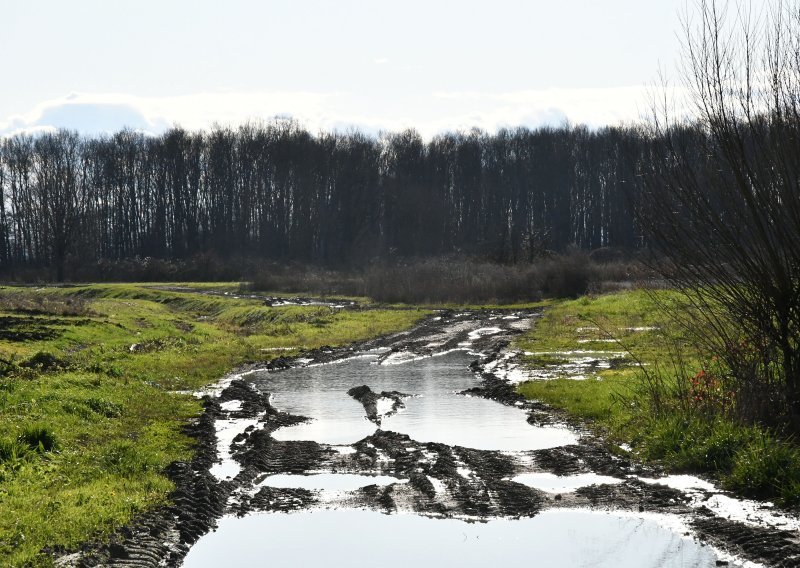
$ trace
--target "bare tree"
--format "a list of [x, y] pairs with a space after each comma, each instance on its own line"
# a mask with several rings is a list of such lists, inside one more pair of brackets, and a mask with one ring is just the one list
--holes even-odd
[[0, 141], [0, 241], [0, 275], [43, 275], [48, 271], [77, 278], [111, 277], [116, 265], [120, 277], [131, 277], [136, 265], [144, 268], [143, 278], [159, 274], [148, 268], [152, 260], [166, 260], [162, 267], [190, 265], [195, 257], [218, 256], [232, 261], [267, 259], [355, 267], [376, 259], [398, 259], [458, 254], [480, 256], [503, 262], [529, 262], [546, 251], [580, 247], [634, 247], [637, 222], [623, 198], [622, 187], [633, 180], [642, 154], [653, 143], [634, 129], [604, 129], [596, 132], [578, 127], [503, 130], [493, 135], [478, 131], [444, 134], [426, 142], [415, 131], [372, 137], [359, 133], [313, 135], [293, 121], [280, 121], [191, 133], [177, 127], [155, 138], [129, 131], [91, 138], [64, 132], [14, 136]]
[[61, 283], [64, 279], [66, 258], [72, 243], [73, 231], [82, 194], [82, 187], [79, 187], [79, 148], [80, 140], [76, 132], [60, 131], [54, 134], [48, 133], [38, 138], [34, 144], [34, 162], [38, 183], [38, 202], [43, 223], [42, 239], [51, 257], [52, 265], [56, 271], [56, 280]]
[[691, 323], [707, 346], [725, 359], [730, 369], [740, 415], [750, 419], [779, 419], [800, 432], [800, 106], [800, 7], [797, 2], [777, 2], [756, 13], [748, 4], [722, 4], [711, 0], [700, 0], [685, 21], [683, 79], [697, 121], [689, 125], [672, 119], [662, 108], [656, 110], [655, 133], [661, 139], [646, 186], [645, 213], [653, 245], [669, 259], [665, 273], [684, 293], [697, 320]]

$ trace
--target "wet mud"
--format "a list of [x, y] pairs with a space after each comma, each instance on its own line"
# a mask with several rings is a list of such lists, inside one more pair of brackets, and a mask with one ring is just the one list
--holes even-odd
[[[547, 509], [594, 509], [679, 515], [694, 532], [696, 537], [740, 558], [773, 566], [800, 566], [800, 546], [797, 532], [745, 525], [690, 505], [690, 497], [681, 490], [642, 481], [638, 477], [659, 477], [659, 472], [611, 451], [604, 441], [579, 428], [578, 443], [547, 449], [519, 451], [484, 450], [415, 440], [407, 435], [377, 428], [374, 433], [352, 444], [341, 446], [308, 441], [279, 441], [272, 436], [277, 429], [303, 423], [308, 418], [283, 412], [274, 407], [269, 393], [261, 392], [245, 376], [229, 381], [218, 395], [206, 396], [204, 413], [187, 431], [197, 442], [197, 452], [192, 462], [172, 464], [167, 473], [177, 486], [169, 505], [143, 515], [113, 537], [111, 543], [88, 543], [82, 550], [57, 553], [63, 566], [178, 566], [194, 543], [213, 528], [224, 515], [243, 516], [258, 512], [285, 512], [333, 508], [359, 508], [386, 513], [409, 512], [435, 517], [481, 521], [533, 517]], [[540, 403], [524, 400], [511, 384], [484, 370], [487, 364], [495, 360], [512, 339], [535, 321], [538, 313], [484, 310], [468, 312], [445, 311], [426, 319], [414, 329], [345, 348], [319, 348], [296, 359], [278, 358], [259, 368], [275, 372], [298, 366], [332, 363], [370, 350], [377, 350], [376, 363], [389, 365], [458, 349], [468, 350], [476, 358], [470, 367], [480, 384], [461, 392], [462, 396], [480, 397], [525, 410], [528, 422], [534, 426], [563, 425], [567, 418]], [[340, 473], [385, 477], [382, 483], [369, 484], [350, 491], [274, 487], [263, 484], [270, 475]], [[382, 417], [401, 411], [409, 395], [396, 391], [376, 391], [365, 383], [346, 392], [363, 406], [365, 418], [380, 427]], [[535, 472], [566, 476], [597, 474], [615, 479], [613, 483], [600, 483], [556, 493], [513, 481], [514, 476]], [[236, 424], [236, 420], [248, 425], [234, 436], [229, 446], [220, 449], [219, 424]], [[226, 476], [211, 474], [219, 459], [228, 459], [237, 466]], [[387, 484], [385, 476], [398, 479]]]
[[778, 530], [771, 528], [754, 527], [725, 519], [709, 514], [708, 516], [696, 518], [692, 523], [692, 527], [703, 541], [719, 546], [723, 546], [732, 551], [738, 556], [754, 559], [768, 566], [787, 568], [800, 566], [800, 551], [798, 547], [798, 535], [796, 531]]
[[[403, 399], [412, 396], [396, 391], [383, 391], [379, 393], [374, 392], [366, 385], [349, 389], [346, 393], [362, 404], [365, 410], [367, 419], [379, 426], [381, 425], [382, 419], [384, 417], [393, 415], [405, 407]], [[386, 408], [378, 408], [383, 405]]]
[[315, 305], [326, 306], [343, 309], [353, 309], [359, 306], [355, 301], [344, 299], [330, 299], [302, 296], [276, 296], [245, 292], [237, 292], [213, 290], [201, 288], [194, 288], [190, 286], [152, 286], [152, 289], [171, 292], [193, 293], [227, 298], [257, 300], [262, 301], [264, 305], [272, 307], [273, 306], [296, 305], [307, 306]]

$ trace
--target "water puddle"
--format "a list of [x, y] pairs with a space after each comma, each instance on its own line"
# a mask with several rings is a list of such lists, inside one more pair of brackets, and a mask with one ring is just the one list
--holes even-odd
[[663, 485], [675, 489], [683, 491], [697, 491], [718, 492], [719, 490], [712, 483], [690, 475], [671, 475], [660, 478], [648, 478], [640, 477], [639, 480], [649, 484]]
[[723, 494], [721, 490], [711, 483], [693, 476], [685, 475], [674, 475], [661, 478], [638, 478], [645, 483], [663, 485], [683, 491], [690, 498], [689, 505], [695, 508], [705, 507], [713, 512], [717, 516], [753, 526], [778, 528], [787, 530], [800, 531], [800, 519], [771, 511], [774, 505], [768, 502], [761, 502], [744, 499], [739, 499]]
[[[514, 384], [532, 380], [548, 380], [559, 379], [586, 380], [595, 376], [597, 371], [611, 368], [616, 365], [629, 364], [626, 353], [618, 351], [574, 350], [570, 351], [544, 352], [531, 352], [507, 351], [499, 357], [485, 365], [485, 371], [493, 374]], [[532, 359], [526, 361], [520, 357], [524, 356]]]
[[399, 483], [407, 483], [408, 479], [402, 479], [390, 476], [376, 475], [377, 476], [354, 474], [324, 473], [307, 475], [289, 474], [280, 474], [270, 475], [258, 483], [256, 487], [290, 488], [326, 491], [352, 491], [372, 485], [384, 486]]
[[492, 335], [503, 332], [502, 328], [494, 327], [486, 327], [477, 329], [468, 333], [468, 338], [473, 341], [478, 339], [484, 336]]
[[405, 514], [386, 515], [366, 510], [314, 510], [287, 514], [267, 513], [221, 519], [218, 529], [202, 538], [189, 552], [183, 565], [188, 568], [278, 565], [303, 566], [358, 567], [457, 566], [461, 568], [518, 565], [625, 568], [714, 567], [722, 556], [716, 550], [685, 536], [686, 528], [673, 519], [655, 515], [639, 515], [571, 510], [551, 510], [529, 518], [478, 523]]
[[237, 412], [241, 410], [242, 406], [242, 401], [236, 400], [231, 400], [233, 401], [228, 401], [220, 404], [220, 408], [225, 411], [230, 412]]
[[215, 423], [217, 442], [218, 463], [214, 464], [210, 469], [210, 473], [219, 480], [235, 477], [240, 472], [241, 468], [239, 464], [232, 459], [230, 448], [235, 437], [248, 429], [256, 428], [260, 427], [258, 419], [234, 419], [226, 420], [218, 419]]
[[566, 476], [559, 476], [551, 473], [541, 472], [539, 473], [533, 473], [521, 474], [511, 478], [511, 481], [525, 485], [549, 493], [568, 493], [573, 492], [580, 488], [592, 485], [609, 484], [617, 484], [623, 481], [622, 479], [591, 473]]
[[562, 427], [535, 427], [528, 424], [526, 412], [518, 408], [503, 406], [491, 400], [453, 395], [447, 396], [429, 396], [407, 400], [407, 410], [383, 419], [382, 428], [409, 435], [412, 439], [422, 442], [435, 442], [451, 445], [486, 450], [512, 451], [545, 449], [577, 443], [578, 439], [572, 431]]
[[[442, 451], [385, 435], [353, 446], [381, 429], [407, 435], [413, 440], [504, 453], [516, 464], [505, 479], [551, 494], [568, 494], [584, 487], [625, 483], [625, 478], [590, 473], [562, 476], [540, 470], [533, 451], [581, 443], [576, 432], [562, 425], [530, 425], [526, 408], [459, 393], [485, 385], [469, 365], [477, 355], [491, 353], [509, 324], [530, 325], [530, 318], [500, 315], [481, 319], [461, 313], [439, 328], [394, 344], [391, 349], [355, 351], [330, 363], [299, 358], [295, 367], [278, 371], [248, 371], [247, 382], [256, 390], [269, 394], [272, 407], [310, 420], [270, 432], [279, 441], [313, 441], [330, 447], [330, 460], [293, 470], [307, 474], [279, 473], [270, 468], [254, 478], [240, 476], [230, 483], [229, 510], [237, 515], [222, 517], [216, 531], [201, 538], [190, 550], [183, 565], [191, 568], [224, 565], [259, 566], [267, 564], [308, 566], [489, 566], [521, 563], [546, 566], [653, 567], [752, 566], [692, 538], [689, 515], [638, 513], [634, 502], [616, 511], [557, 508], [539, 510], [540, 503], [555, 503], [511, 483], [491, 485], [486, 476], [496, 466], [492, 455], [464, 450]], [[625, 353], [595, 347], [550, 353], [502, 352], [482, 368], [513, 383], [524, 380], [561, 378], [584, 379], [625, 361]], [[732, 499], [708, 482], [687, 475], [656, 479], [638, 478], [645, 483], [661, 483], [685, 492], [690, 506], [741, 522], [793, 529], [800, 527], [761, 504]], [[258, 418], [234, 419], [229, 416], [243, 409], [241, 400], [220, 403], [229, 418], [216, 420], [218, 462], [210, 471], [220, 480], [236, 477], [241, 468], [231, 455], [237, 452], [236, 436], [245, 429], [263, 427]], [[288, 455], [301, 446], [274, 446]], [[405, 511], [387, 515], [377, 511]]]
[[254, 376], [253, 384], [259, 389], [271, 393], [274, 406], [284, 411], [312, 418], [310, 422], [276, 430], [272, 437], [284, 441], [312, 440], [321, 443], [339, 445], [352, 444], [375, 432], [377, 426], [366, 419], [364, 407], [346, 393], [353, 387], [367, 384], [374, 392], [399, 391], [411, 395], [403, 401], [405, 406], [396, 414], [382, 418], [382, 429], [406, 434], [418, 442], [434, 442], [488, 450], [528, 450], [545, 449], [578, 442], [575, 433], [564, 427], [534, 427], [526, 422], [527, 415], [524, 410], [481, 398], [463, 396], [457, 393], [479, 384], [479, 379], [467, 368], [473, 357], [459, 350], [434, 357], [428, 357], [398, 365], [375, 365], [376, 355], [355, 357], [337, 365], [321, 365], [275, 372], [263, 372]]

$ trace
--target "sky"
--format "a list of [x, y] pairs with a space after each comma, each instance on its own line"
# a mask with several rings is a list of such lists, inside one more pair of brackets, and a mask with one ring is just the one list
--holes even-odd
[[62, 127], [92, 134], [115, 131], [125, 127], [156, 133], [178, 124], [191, 130], [292, 116], [311, 130], [346, 130], [354, 127], [371, 133], [413, 127], [427, 137], [446, 130], [481, 128], [490, 132], [502, 127], [583, 124], [593, 127], [633, 121], [648, 111], [648, 96], [661, 68], [669, 75], [678, 61], [680, 18], [687, 0], [393, 0], [268, 0], [262, 1], [222, 0], [0, 0], [0, 135]]

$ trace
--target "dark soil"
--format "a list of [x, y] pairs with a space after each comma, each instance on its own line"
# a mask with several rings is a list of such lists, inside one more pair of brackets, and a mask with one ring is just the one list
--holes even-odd
[[698, 534], [700, 539], [720, 547], [728, 549], [735, 554], [747, 558], [755, 559], [768, 566], [784, 568], [795, 568], [800, 565], [800, 546], [798, 546], [798, 536], [796, 532], [790, 531], [754, 527], [709, 514], [708, 516], [700, 516], [692, 522], [692, 526]]

